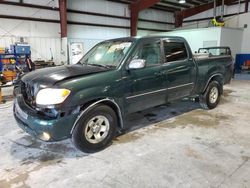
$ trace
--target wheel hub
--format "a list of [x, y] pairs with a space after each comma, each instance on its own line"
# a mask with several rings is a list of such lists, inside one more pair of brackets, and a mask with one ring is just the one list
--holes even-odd
[[219, 94], [218, 88], [217, 87], [213, 87], [210, 92], [209, 97], [210, 103], [215, 103], [217, 101]]
[[97, 133], [100, 132], [101, 126], [99, 125], [94, 125], [91, 130], [93, 133]]
[[108, 119], [104, 116], [99, 115], [94, 117], [88, 121], [85, 131], [85, 138], [86, 138], [88, 142], [95, 144], [99, 143], [104, 140], [107, 136], [110, 128], [110, 124]]

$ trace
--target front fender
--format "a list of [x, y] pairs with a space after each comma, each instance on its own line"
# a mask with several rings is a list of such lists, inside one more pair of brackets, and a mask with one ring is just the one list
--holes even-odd
[[91, 110], [97, 105], [103, 103], [107, 102], [113, 104], [115, 106], [117, 114], [118, 114], [119, 124], [120, 122], [120, 128], [124, 128], [123, 123], [123, 118], [121, 109], [117, 102], [113, 99], [107, 98], [103, 98], [105, 99], [101, 99], [94, 102], [90, 104], [82, 110], [80, 114], [78, 116], [76, 120], [77, 121], [75, 121], [70, 133], [72, 135], [73, 132], [77, 124], [81, 117], [88, 113]]

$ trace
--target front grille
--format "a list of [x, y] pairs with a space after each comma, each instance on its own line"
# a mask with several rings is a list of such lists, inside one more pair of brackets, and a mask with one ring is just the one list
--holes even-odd
[[25, 83], [21, 81], [21, 92], [23, 96], [24, 100], [30, 107], [35, 108], [35, 100], [34, 87], [29, 85], [30, 84]]

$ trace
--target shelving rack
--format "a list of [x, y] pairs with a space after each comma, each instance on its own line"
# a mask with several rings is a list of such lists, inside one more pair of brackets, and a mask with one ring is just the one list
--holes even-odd
[[[24, 53], [25, 54], [19, 53], [3, 53], [5, 54], [0, 54], [0, 72], [2, 72], [4, 68], [6, 69], [15, 70], [15, 65], [18, 66], [25, 66], [25, 64], [27, 57], [31, 54], [29, 53], [30, 54]], [[3, 62], [3, 60], [4, 60], [6, 59], [10, 60], [11, 59], [15, 60], [15, 63], [14, 64], [8, 63]]]
[[10, 78], [10, 80], [14, 80], [12, 79], [15, 78], [16, 72], [16, 66], [19, 66], [20, 69], [24, 69], [26, 66], [26, 61], [28, 57], [29, 55], [30, 57], [30, 47], [28, 44], [16, 43], [15, 45], [11, 45], [9, 50], [5, 50], [5, 53], [0, 53], [0, 73], [3, 73], [5, 78]]
[[2, 70], [6, 67], [3, 66], [7, 64], [2, 61], [7, 59], [9, 60], [12, 59], [16, 62], [15, 63], [14, 65], [20, 65], [23, 61], [24, 65], [27, 58], [30, 54], [30, 46], [26, 43], [17, 43], [15, 44], [10, 46], [10, 50], [6, 50], [5, 53], [0, 53], [0, 71], [4, 71]]

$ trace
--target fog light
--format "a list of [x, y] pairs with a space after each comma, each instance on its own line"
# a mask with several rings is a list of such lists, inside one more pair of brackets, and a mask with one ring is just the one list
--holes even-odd
[[41, 140], [46, 141], [50, 140], [50, 135], [48, 133], [44, 132], [43, 132], [40, 137]]

